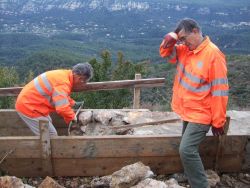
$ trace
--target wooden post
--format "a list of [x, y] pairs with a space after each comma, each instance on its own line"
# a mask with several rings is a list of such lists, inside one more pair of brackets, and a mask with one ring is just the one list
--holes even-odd
[[49, 123], [50, 122], [41, 120], [40, 122], [39, 120], [40, 134], [40, 144], [41, 148], [42, 164], [43, 169], [42, 169], [45, 176], [52, 176], [53, 174], [52, 160], [51, 155], [51, 150], [50, 135], [48, 127], [49, 127]]
[[[140, 98], [141, 88], [139, 87], [135, 87], [134, 90], [134, 95], [133, 108], [135, 109], [139, 109], [140, 107]], [[135, 74], [135, 80], [137, 80], [141, 79], [141, 74]]]

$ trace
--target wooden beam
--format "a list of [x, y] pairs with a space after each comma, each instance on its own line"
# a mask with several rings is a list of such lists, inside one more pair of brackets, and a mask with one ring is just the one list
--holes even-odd
[[[81, 92], [103, 90], [110, 90], [127, 88], [140, 87], [159, 87], [164, 86], [165, 82], [165, 78], [148, 78], [150, 79], [131, 80], [108, 81], [106, 82], [94, 82], [88, 83], [84, 86], [80, 86], [77, 88], [76, 88], [74, 92]], [[20, 92], [22, 89], [22, 87], [12, 87], [8, 88], [0, 88], [0, 97], [7, 96], [17, 96]]]
[[76, 89], [75, 92], [88, 91], [107, 90], [120, 89], [138, 87], [156, 87], [163, 86], [165, 83], [165, 78], [152, 78], [148, 79], [132, 80], [123, 80], [115, 81], [99, 82], [95, 82], [89, 83], [83, 87], [79, 86], [80, 87]]

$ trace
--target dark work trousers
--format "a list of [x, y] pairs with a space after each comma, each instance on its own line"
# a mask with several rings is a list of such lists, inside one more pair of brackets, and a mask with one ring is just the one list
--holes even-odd
[[210, 128], [210, 127], [211, 126], [202, 124], [187, 122], [185, 121], [183, 122], [182, 137], [179, 149], [180, 156], [184, 169], [184, 171], [192, 188], [205, 188], [209, 187], [203, 164], [202, 163], [199, 153], [199, 146], [201, 142], [205, 139], [206, 135]]

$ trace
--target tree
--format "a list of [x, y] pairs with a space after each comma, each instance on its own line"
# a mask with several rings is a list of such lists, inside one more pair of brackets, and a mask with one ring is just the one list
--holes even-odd
[[[91, 80], [95, 82], [117, 80], [121, 80], [134, 79], [135, 73], [139, 73], [144, 74], [145, 72], [143, 64], [135, 64], [131, 62], [124, 60], [122, 52], [118, 52], [118, 62], [114, 64], [111, 59], [111, 55], [109, 51], [102, 51], [101, 56], [102, 62], [100, 63], [95, 59], [90, 60], [89, 63], [93, 66], [94, 72], [94, 76]], [[86, 108], [111, 108], [111, 109], [127, 107], [131, 105], [132, 97], [132, 91], [129, 89], [121, 89], [117, 90], [105, 91], [100, 91], [88, 93], [83, 93], [73, 94], [73, 98], [78, 101], [82, 101], [84, 99]]]
[[[15, 86], [16, 83], [18, 83], [19, 79], [18, 75], [15, 69], [16, 68], [10, 67], [0, 67], [0, 76], [1, 80], [0, 81], [0, 87], [2, 88], [11, 87]], [[2, 97], [4, 98], [0, 98], [0, 107], [1, 109], [14, 108], [14, 103], [15, 101], [13, 97]]]

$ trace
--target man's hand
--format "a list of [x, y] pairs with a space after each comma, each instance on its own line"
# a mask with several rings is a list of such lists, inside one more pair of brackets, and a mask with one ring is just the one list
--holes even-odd
[[220, 136], [224, 134], [225, 134], [224, 131], [224, 127], [216, 128], [217, 127], [212, 127], [212, 132], [214, 136]]
[[78, 129], [79, 125], [78, 124], [78, 120], [76, 116], [73, 120], [71, 120], [68, 126], [68, 135], [70, 135], [70, 133], [73, 129], [74, 130]]
[[166, 34], [164, 38], [163, 48], [166, 48], [173, 47], [176, 43], [178, 39], [178, 37], [176, 33], [172, 32], [171, 32], [167, 34]]

